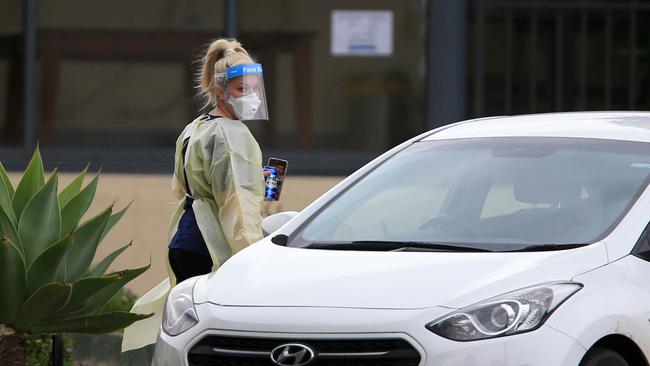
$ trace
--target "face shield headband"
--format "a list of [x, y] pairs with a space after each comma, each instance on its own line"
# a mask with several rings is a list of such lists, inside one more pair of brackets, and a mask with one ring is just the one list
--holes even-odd
[[262, 65], [257, 62], [252, 64], [243, 64], [234, 66], [227, 68], [226, 72], [218, 75], [216, 79], [224, 91], [228, 104], [232, 106], [233, 111], [238, 118], [242, 121], [251, 120], [268, 120], [268, 113], [264, 86]]

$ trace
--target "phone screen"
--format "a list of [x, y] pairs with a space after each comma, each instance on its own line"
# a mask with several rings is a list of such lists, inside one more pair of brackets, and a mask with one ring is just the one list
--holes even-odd
[[267, 165], [270, 166], [274, 167], [279, 170], [278, 171], [279, 176], [285, 176], [288, 163], [286, 160], [285, 160], [274, 158], [270, 158]]

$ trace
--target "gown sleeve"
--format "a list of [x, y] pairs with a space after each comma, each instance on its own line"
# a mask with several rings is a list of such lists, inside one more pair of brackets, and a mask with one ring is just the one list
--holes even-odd
[[210, 167], [208, 171], [213, 195], [218, 207], [218, 219], [227, 242], [231, 249], [233, 254], [262, 238], [261, 221], [261, 204], [263, 197], [263, 176], [261, 168], [261, 155], [258, 144], [245, 126], [240, 123], [222, 123], [213, 136]]

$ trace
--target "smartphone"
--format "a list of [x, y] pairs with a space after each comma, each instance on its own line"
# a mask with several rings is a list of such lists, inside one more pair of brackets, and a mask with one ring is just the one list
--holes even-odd
[[274, 200], [279, 200], [281, 192], [284, 179], [287, 171], [288, 161], [286, 160], [271, 157], [268, 161], [267, 166], [273, 167], [277, 169], [278, 173], [277, 182], [277, 195], [274, 195]]

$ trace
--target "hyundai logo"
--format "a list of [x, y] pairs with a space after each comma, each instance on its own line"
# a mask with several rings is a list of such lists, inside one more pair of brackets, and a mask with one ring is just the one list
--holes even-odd
[[274, 363], [281, 366], [302, 366], [307, 364], [315, 358], [315, 352], [309, 347], [303, 344], [292, 343], [281, 345], [272, 350], [270, 357]]

